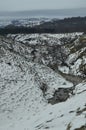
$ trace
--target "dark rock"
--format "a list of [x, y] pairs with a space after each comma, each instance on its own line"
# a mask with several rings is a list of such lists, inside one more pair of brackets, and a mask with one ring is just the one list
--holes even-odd
[[44, 97], [45, 95], [45, 94], [48, 88], [47, 84], [43, 83], [42, 84], [40, 88], [42, 90]]
[[74, 129], [76, 130], [86, 130], [86, 125], [79, 128]]
[[48, 99], [48, 103], [51, 103], [52, 105], [57, 103], [66, 101], [70, 96], [70, 94], [73, 94], [73, 88], [59, 88], [59, 89], [55, 91], [52, 98]]
[[6, 63], [11, 66], [11, 63], [10, 62]]

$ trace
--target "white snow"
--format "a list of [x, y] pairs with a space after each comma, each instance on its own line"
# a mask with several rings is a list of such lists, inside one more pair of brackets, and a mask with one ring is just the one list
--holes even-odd
[[[79, 115], [77, 115], [78, 108], [82, 109], [86, 107], [84, 106], [86, 102], [85, 97], [86, 96], [85, 91], [72, 97], [65, 102], [57, 104], [52, 106], [53, 105], [48, 105], [44, 107], [40, 107], [40, 111], [34, 115], [30, 117], [29, 118], [29, 113], [23, 117], [19, 120], [13, 122], [9, 121], [11, 122], [6, 126], [2, 127], [1, 130], [8, 130], [6, 129], [13, 130], [19, 130], [17, 129], [26, 130], [39, 130], [37, 129], [44, 130], [48, 129], [51, 130], [57, 130], [57, 127], [60, 130], [66, 130], [68, 126], [69, 123], [71, 127], [70, 130], [74, 130], [75, 128], [79, 128], [84, 125], [85, 125], [86, 121], [86, 118], [84, 113], [83, 112]], [[84, 86], [86, 87], [86, 85]], [[86, 90], [86, 88], [84, 89]]]
[[60, 66], [59, 65], [58, 70], [66, 74], [69, 74], [69, 68], [66, 66]]
[[[65, 101], [54, 105], [48, 104], [47, 99], [51, 97], [58, 88], [68, 88], [73, 87], [72, 83], [65, 80], [62, 76], [46, 66], [38, 63], [32, 62], [28, 60], [28, 61], [22, 56], [21, 56], [16, 53], [10, 52], [8, 48], [11, 47], [6, 43], [0, 43], [1, 44], [3, 49], [4, 55], [0, 55], [0, 130], [48, 130], [46, 129], [53, 130], [67, 130], [68, 126], [70, 126], [70, 130], [73, 130], [80, 127], [85, 125], [86, 123], [86, 82], [85, 80], [81, 83], [75, 86], [74, 95], [72, 95]], [[35, 34], [29, 35], [25, 35], [21, 34], [23, 35], [16, 35], [18, 36], [12, 35], [12, 36], [17, 42], [14, 46], [14, 50], [19, 49], [20, 43], [19, 45], [19, 41], [23, 41], [25, 43], [27, 38], [29, 37], [34, 38], [34, 43], [32, 44], [35, 44], [35, 39], [39, 37], [40, 36]], [[71, 68], [74, 75], [78, 70], [79, 66], [82, 62], [83, 59], [83, 61], [84, 65], [86, 63], [86, 59], [84, 55], [82, 59], [79, 58]], [[40, 39], [47, 39], [47, 36], [51, 37], [55, 37], [59, 42], [59, 37], [63, 36], [62, 35], [56, 34], [42, 34]], [[47, 85], [48, 89], [46, 93], [46, 96], [44, 97], [41, 89], [40, 88], [42, 83], [44, 83]], [[68, 74], [70, 70], [69, 69], [68, 67], [64, 66], [63, 67], [59, 66], [59, 70], [63, 72]], [[74, 61], [75, 54], [72, 54], [68, 60], [67, 58], [67, 62], [70, 64], [73, 59]], [[25, 51], [23, 47], [25, 47], [23, 44], [22, 48], [23, 52]], [[71, 36], [76, 35], [71, 33], [70, 37]], [[64, 37], [64, 35], [68, 37], [69, 35], [63, 34]], [[7, 36], [10, 37], [11, 35]], [[80, 52], [83, 51], [82, 49]]]

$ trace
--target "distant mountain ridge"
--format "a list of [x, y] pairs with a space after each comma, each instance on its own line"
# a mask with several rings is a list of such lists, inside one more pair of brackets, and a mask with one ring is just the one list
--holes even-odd
[[69, 17], [84, 16], [86, 16], [86, 8], [75, 8], [73, 9], [50, 9], [46, 10], [48, 9], [42, 10], [33, 10], [23, 11], [19, 11], [9, 12], [11, 11], [5, 12], [0, 12], [0, 16], [5, 16], [18, 17], [22, 16], [23, 17], [52, 17], [52, 18], [56, 17], [60, 18]]

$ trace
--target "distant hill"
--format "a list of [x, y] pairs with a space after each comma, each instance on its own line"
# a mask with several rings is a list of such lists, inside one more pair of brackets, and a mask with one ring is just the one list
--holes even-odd
[[0, 30], [0, 34], [7, 34], [12, 33], [10, 34], [25, 33], [27, 34], [31, 33], [29, 34], [34, 33], [64, 33], [79, 32], [85, 32], [86, 34], [86, 17], [74, 17], [70, 18], [67, 18], [60, 20], [57, 19], [56, 21], [55, 19], [48, 22], [45, 22], [39, 25], [37, 25], [33, 27], [29, 27], [19, 26], [20, 27], [16, 26], [12, 25], [12, 24], [5, 27], [6, 28], [1, 28]]

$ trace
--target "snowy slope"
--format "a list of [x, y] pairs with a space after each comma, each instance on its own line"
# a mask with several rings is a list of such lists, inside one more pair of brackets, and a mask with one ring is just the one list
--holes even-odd
[[[53, 130], [77, 130], [77, 128], [79, 128], [83, 127], [83, 130], [85, 130], [86, 124], [86, 81], [84, 80], [80, 83], [77, 84], [79, 85], [74, 86], [72, 82], [67, 81], [60, 73], [55, 71], [45, 64], [43, 63], [45, 62], [41, 63], [37, 59], [33, 61], [33, 59], [30, 52], [33, 46], [34, 45], [28, 42], [28, 47], [26, 44], [24, 39], [31, 38], [35, 37], [34, 38], [34, 40], [38, 40], [37, 39], [38, 34], [34, 36], [33, 34], [29, 37], [28, 35], [24, 36], [23, 33], [20, 37], [20, 35], [14, 36], [16, 35], [10, 35], [7, 37], [0, 37], [0, 130], [48, 130], [46, 129]], [[72, 88], [73, 87], [74, 88], [72, 93], [69, 92], [69, 94], [68, 98], [64, 101], [62, 101], [53, 105], [50, 103], [48, 103], [48, 99], [52, 98], [54, 95], [55, 91], [59, 90], [59, 88], [68, 89]], [[52, 36], [48, 34], [46, 34], [46, 40], [51, 37], [55, 37], [58, 41], [57, 44], [61, 43], [61, 42], [57, 36], [58, 35]], [[42, 34], [39, 38], [40, 39], [45, 39], [45, 34]], [[47, 87], [45, 91], [42, 90], [42, 87]], [[45, 51], [49, 52], [48, 51], [44, 45]], [[55, 44], [55, 41], [52, 45], [52, 48]], [[46, 42], [51, 46], [50, 42]], [[38, 57], [41, 58], [41, 55]], [[51, 54], [51, 58], [53, 57]], [[36, 46], [38, 45], [37, 43]], [[39, 49], [41, 48], [36, 48]], [[46, 59], [49, 60], [51, 59]]]

